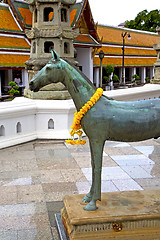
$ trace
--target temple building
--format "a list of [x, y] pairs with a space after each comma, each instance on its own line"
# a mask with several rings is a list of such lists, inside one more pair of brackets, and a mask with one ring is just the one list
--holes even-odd
[[[94, 24], [94, 18], [89, 4], [89, 0], [82, 0], [82, 2], [76, 3], [69, 7], [69, 11], [70, 25], [73, 30], [77, 29], [79, 33], [73, 40], [73, 44], [75, 55], [75, 60], [79, 63], [79, 67], [96, 86], [99, 87], [100, 62], [99, 55], [99, 51], [103, 49], [104, 57], [102, 62], [104, 67], [108, 64], [112, 64], [115, 69], [115, 73], [121, 81], [122, 77], [122, 52], [123, 44], [122, 33], [128, 32], [131, 37], [131, 41], [125, 40], [125, 45], [124, 72], [126, 81], [131, 81], [134, 74], [137, 73], [140, 77], [142, 84], [148, 76], [151, 80], [154, 75], [154, 65], [157, 59], [157, 54], [153, 47], [153, 45], [158, 43], [159, 37], [157, 33], [146, 32], [118, 27], [114, 27], [103, 25]], [[28, 2], [21, 0], [5, 0], [0, 3], [0, 82], [0, 95], [6, 92], [8, 83], [16, 78], [17, 75], [20, 76], [22, 85], [28, 88], [28, 74], [25, 63], [30, 59], [31, 40], [27, 34], [32, 28], [33, 23], [36, 19], [36, 12], [33, 20], [33, 13], [30, 11]], [[48, 41], [44, 51], [49, 52], [51, 40]], [[51, 9], [46, 7], [46, 14], [51, 20], [53, 16], [49, 16]], [[68, 50], [67, 42], [64, 48], [64, 50], [67, 56]], [[66, 16], [64, 11], [61, 20], [65, 21]], [[37, 46], [32, 45], [32, 51], [34, 51], [34, 47], [39, 47], [36, 42]], [[48, 21], [45, 18], [44, 21]]]
[[[128, 29], [124, 28], [99, 25], [97, 29], [97, 32], [100, 38], [103, 38], [102, 43], [102, 49], [104, 53], [103, 66], [105, 66], [108, 64], [112, 64], [115, 69], [115, 74], [118, 75], [119, 79], [122, 80], [122, 60], [123, 58], [122, 53], [123, 43], [122, 32], [124, 36], [125, 31], [129, 34], [131, 39], [129, 41], [126, 36], [125, 42], [124, 51], [124, 73], [126, 81], [131, 81], [134, 74], [136, 74], [139, 76], [142, 83], [145, 83], [146, 76], [150, 79], [152, 79], [154, 75], [154, 64], [156, 63], [157, 57], [156, 51], [154, 50], [153, 45], [158, 43], [159, 38], [157, 33], [148, 32], [137, 30]], [[93, 60], [94, 66], [94, 82], [97, 83], [99, 76], [99, 72], [100, 60], [97, 52]]]
[[[29, 59], [30, 53], [30, 43], [25, 34], [24, 29], [31, 26], [31, 14], [28, 8], [26, 8], [26, 3], [20, 2], [14, 2], [14, 5], [10, 3], [0, 3], [0, 95], [8, 90], [7, 87], [8, 83], [18, 76], [20, 77], [23, 85], [28, 86], [28, 74], [25, 68], [25, 62]], [[19, 16], [25, 16], [27, 12], [28, 17], [25, 24]]]

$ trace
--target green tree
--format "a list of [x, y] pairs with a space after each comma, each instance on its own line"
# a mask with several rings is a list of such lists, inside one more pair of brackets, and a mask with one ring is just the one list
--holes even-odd
[[133, 29], [135, 29], [147, 31], [156, 32], [156, 28], [159, 27], [160, 27], [160, 15], [159, 10], [156, 9], [149, 12], [146, 10], [142, 10], [144, 11], [139, 12], [134, 20], [126, 21], [125, 23], [125, 27]]
[[15, 95], [19, 95], [20, 93], [19, 89], [18, 91], [19, 87], [20, 86], [16, 86], [18, 85], [13, 81], [10, 81], [8, 85], [12, 87], [11, 88], [8, 92], [10, 95], [14, 96]]
[[112, 77], [112, 80], [115, 84], [115, 82], [119, 82], [119, 79], [117, 75], [115, 73]]
[[110, 77], [109, 76], [114, 72], [114, 66], [110, 64], [106, 65], [107, 66], [103, 69], [105, 69], [106, 76]]
[[105, 74], [104, 75], [106, 76], [103, 76], [103, 80], [107, 83], [109, 83], [111, 79], [111, 75], [114, 71], [114, 66], [110, 64], [107, 64], [105, 68], [104, 67], [105, 72], [104, 70]]

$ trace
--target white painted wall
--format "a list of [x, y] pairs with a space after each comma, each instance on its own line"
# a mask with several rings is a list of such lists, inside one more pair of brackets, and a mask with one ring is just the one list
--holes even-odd
[[146, 67], [142, 67], [141, 69], [140, 67], [140, 75], [141, 83], [145, 83], [146, 82], [145, 77], [146, 79]]
[[79, 62], [79, 66], [82, 66], [82, 72], [89, 78], [92, 83], [93, 81], [93, 63], [92, 52], [93, 48], [76, 48], [77, 52], [77, 56], [76, 60]]
[[136, 67], [134, 67], [130, 69], [130, 77], [129, 75], [130, 81], [134, 80], [132, 78], [132, 76], [136, 74]]
[[99, 68], [94, 68], [94, 83], [95, 83], [97, 88], [98, 88], [100, 83], [99, 82], [100, 78], [100, 74], [99, 70], [100, 72]]
[[[22, 97], [19, 97], [10, 102], [4, 102], [0, 103], [0, 129], [3, 125], [5, 129], [5, 136], [0, 136], [0, 149], [5, 147], [12, 146], [18, 144], [36, 139], [66, 139], [70, 137], [69, 131], [72, 124], [73, 119], [75, 110], [74, 104], [72, 100], [33, 100]], [[54, 125], [54, 129], [49, 129], [48, 126], [49, 119], [53, 119]], [[16, 130], [17, 123], [20, 123], [22, 131], [18, 134]]]
[[[0, 102], [0, 149], [33, 140], [38, 139], [66, 139], [70, 137], [69, 131], [72, 124], [75, 110], [74, 104], [72, 100], [33, 100], [22, 97], [19, 97], [10, 102]], [[142, 87], [116, 90], [103, 92], [104, 94], [117, 100], [121, 100], [125, 101], [145, 99], [159, 97], [160, 93], [160, 84], [147, 84]], [[51, 118], [54, 123], [54, 129], [48, 129], [48, 123]], [[16, 127], [19, 122], [21, 126], [21, 132], [17, 133]], [[4, 126], [5, 135], [3, 136], [1, 129], [1, 126]]]
[[28, 73], [26, 69], [23, 69], [22, 72], [22, 85], [24, 85], [27, 90], [29, 87], [29, 82]]
[[151, 80], [154, 76], [154, 67], [150, 67], [150, 78]]

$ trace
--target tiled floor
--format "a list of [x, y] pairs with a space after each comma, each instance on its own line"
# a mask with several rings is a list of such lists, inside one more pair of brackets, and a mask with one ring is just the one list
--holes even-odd
[[[88, 143], [83, 146], [72, 146], [64, 144], [64, 142], [57, 142], [56, 141], [36, 141], [0, 150], [0, 240], [59, 240], [56, 228], [54, 213], [58, 213], [63, 206], [62, 199], [64, 195], [69, 194], [87, 193], [91, 185], [91, 174], [90, 153]], [[102, 184], [102, 192], [135, 190], [152, 189], [156, 189], [160, 188], [160, 140], [149, 140], [144, 142], [130, 143], [106, 142], [103, 155]]]

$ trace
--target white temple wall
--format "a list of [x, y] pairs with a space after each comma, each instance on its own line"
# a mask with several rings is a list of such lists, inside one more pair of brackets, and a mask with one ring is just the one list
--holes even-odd
[[[70, 138], [69, 130], [72, 124], [75, 110], [74, 104], [72, 100], [36, 100], [28, 99], [23, 97], [19, 97], [10, 102], [4, 102], [0, 103], [0, 149], [33, 140], [38, 139], [66, 139]], [[155, 97], [160, 98], [160, 85], [156, 84], [147, 84], [142, 87], [135, 88], [121, 89], [114, 91], [107, 91], [103, 94], [116, 100], [121, 101], [132, 101], [153, 98]]]
[[93, 82], [93, 63], [92, 52], [92, 48], [76, 48], [77, 52], [77, 56], [76, 60], [79, 62], [79, 66], [83, 67], [82, 68], [82, 72], [88, 77], [91, 82]]
[[23, 69], [22, 72], [22, 85], [24, 85], [27, 90], [29, 87], [29, 80], [28, 73], [26, 69]]

